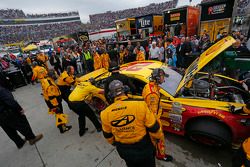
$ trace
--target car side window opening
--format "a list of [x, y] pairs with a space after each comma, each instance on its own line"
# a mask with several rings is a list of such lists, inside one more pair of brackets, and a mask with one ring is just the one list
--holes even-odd
[[135, 95], [142, 96], [142, 92], [144, 87], [146, 84], [146, 83], [138, 79], [133, 78], [129, 77], [129, 78], [134, 85], [136, 86], [136, 90], [135, 94], [132, 95]]

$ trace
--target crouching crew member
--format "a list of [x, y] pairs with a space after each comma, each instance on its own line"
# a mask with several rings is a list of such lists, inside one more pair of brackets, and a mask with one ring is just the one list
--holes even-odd
[[[159, 84], [162, 84], [164, 81], [165, 74], [163, 70], [159, 68], [153, 70], [151, 76], [151, 80], [149, 83], [145, 85], [142, 95], [150, 110], [155, 116], [157, 120], [161, 127], [162, 127], [161, 121], [160, 118], [162, 114], [162, 110], [160, 104], [160, 94], [159, 90], [160, 90]], [[156, 158], [160, 160], [168, 161], [172, 161], [172, 156], [165, 154], [165, 145], [164, 134], [161, 139], [156, 143], [154, 143], [156, 147]]]
[[59, 129], [61, 134], [71, 129], [71, 126], [67, 126], [66, 123], [68, 122], [66, 114], [63, 114], [62, 100], [61, 93], [58, 87], [55, 82], [55, 81], [57, 78], [56, 74], [54, 70], [49, 70], [47, 78], [41, 80], [41, 82], [43, 93], [44, 98], [47, 105], [49, 109], [50, 113], [55, 114], [56, 118], [56, 125]]
[[114, 103], [101, 112], [101, 117], [103, 132], [104, 136], [110, 144], [115, 145], [118, 152], [121, 158], [124, 159], [128, 167], [133, 167], [137, 166], [146, 167], [155, 167], [155, 149], [150, 138], [157, 140], [161, 139], [163, 134], [161, 129], [153, 113], [149, 111], [146, 103], [142, 100], [138, 101], [139, 100], [130, 99], [125, 95], [126, 89], [122, 82], [118, 80], [113, 80], [109, 85], [109, 89], [114, 99]]
[[[68, 99], [69, 96], [71, 92], [71, 86], [75, 84], [74, 67], [72, 66], [67, 66], [66, 71], [62, 72], [58, 79], [57, 84], [61, 92], [61, 95], [64, 101], [68, 103]], [[68, 104], [69, 108], [71, 108], [69, 104]]]
[[101, 125], [96, 116], [93, 110], [89, 107], [88, 103], [90, 103], [92, 99], [91, 96], [94, 92], [98, 90], [93, 84], [89, 82], [85, 82], [83, 83], [79, 83], [75, 89], [72, 92], [69, 97], [69, 103], [71, 107], [71, 108], [79, 117], [78, 116], [79, 128], [79, 135], [82, 136], [83, 136], [88, 129], [87, 127], [86, 129], [86, 123], [85, 116], [87, 116], [91, 121], [94, 125], [98, 132], [99, 132], [103, 129], [101, 129]]

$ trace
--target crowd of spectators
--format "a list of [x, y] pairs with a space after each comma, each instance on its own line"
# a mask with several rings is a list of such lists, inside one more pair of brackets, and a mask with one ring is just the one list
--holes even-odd
[[22, 10], [16, 9], [0, 9], [0, 19], [15, 19], [22, 18], [26, 18], [26, 16]]
[[74, 16], [78, 16], [79, 14], [80, 13], [74, 11], [72, 12], [57, 13], [42, 14], [27, 14], [26, 17], [29, 18], [46, 18], [61, 17]]
[[80, 21], [76, 21], [76, 22], [59, 23], [47, 24], [26, 25], [20, 26], [5, 26], [1, 27], [0, 32], [0, 44], [13, 43], [20, 41], [30, 41], [28, 40], [37, 41], [47, 39], [49, 39], [60, 36], [65, 35], [72, 34], [80, 31], [81, 27], [81, 23]]
[[15, 19], [32, 18], [47, 18], [60, 17], [75, 16], [79, 16], [79, 13], [76, 11], [68, 12], [56, 13], [40, 14], [28, 14], [24, 15], [26, 14], [22, 11], [24, 10], [14, 9], [0, 9], [0, 19]]
[[110, 11], [103, 13], [91, 15], [89, 15], [90, 18], [91, 28], [92, 26], [91, 30], [98, 30], [104, 28], [108, 28], [115, 27], [115, 21], [121, 19], [125, 18], [141, 16], [149, 14], [162, 14], [165, 9], [172, 8], [176, 7], [178, 1], [176, 0], [171, 0], [173, 1], [169, 1], [161, 3], [154, 3], [147, 5], [149, 6], [135, 8], [123, 10], [115, 11], [114, 12]]

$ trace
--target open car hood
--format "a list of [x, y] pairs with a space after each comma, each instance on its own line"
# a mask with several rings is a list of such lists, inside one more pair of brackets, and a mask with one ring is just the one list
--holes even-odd
[[222, 52], [229, 47], [234, 43], [235, 43], [235, 39], [233, 37], [229, 36], [227, 37], [222, 39], [208, 49], [204, 52], [186, 69], [185, 74], [176, 91], [176, 93], [187, 83], [192, 79], [193, 79], [194, 75], [198, 73], [201, 69]]

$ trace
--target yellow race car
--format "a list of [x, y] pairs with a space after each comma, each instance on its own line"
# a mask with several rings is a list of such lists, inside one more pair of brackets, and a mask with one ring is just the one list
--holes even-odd
[[[231, 37], [227, 37], [218, 42], [198, 57], [183, 74], [174, 69], [169, 67], [162, 63], [157, 61], [148, 61], [132, 62], [121, 66], [120, 72], [130, 78], [138, 90], [133, 94], [129, 94], [129, 98], [142, 98], [142, 91], [146, 83], [148, 83], [153, 68], [162, 68], [169, 77], [165, 77], [165, 81], [161, 86], [161, 105], [163, 109], [162, 122], [164, 130], [173, 133], [184, 136], [185, 135], [189, 136], [192, 140], [209, 145], [218, 146], [223, 146], [242, 142], [246, 138], [250, 136], [250, 115], [243, 112], [243, 108], [250, 98], [249, 92], [245, 91], [240, 82], [234, 79], [221, 75], [208, 72], [198, 72], [206, 65], [218, 55], [235, 42], [235, 40]], [[81, 82], [88, 82], [89, 78], [94, 77], [96, 82], [95, 86], [99, 89], [98, 93], [92, 94], [93, 100], [92, 106], [99, 112], [105, 108], [108, 104], [105, 99], [102, 89], [104, 88], [105, 80], [110, 74], [107, 70], [101, 69], [80, 77]]]

